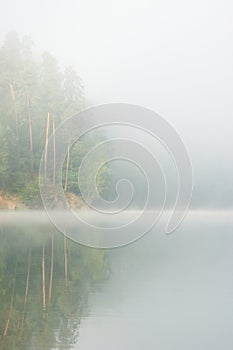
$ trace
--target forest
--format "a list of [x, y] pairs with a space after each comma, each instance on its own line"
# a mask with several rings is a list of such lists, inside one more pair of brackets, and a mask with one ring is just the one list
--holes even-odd
[[[28, 208], [41, 207], [39, 191], [39, 169], [41, 156], [50, 135], [52, 135], [58, 125], [67, 118], [87, 107], [83, 84], [81, 79], [73, 67], [67, 67], [61, 69], [55, 57], [48, 52], [40, 53], [36, 48], [31, 37], [19, 38], [16, 32], [10, 32], [6, 36], [0, 51], [0, 193], [17, 195]], [[80, 196], [77, 180], [77, 174], [80, 161], [88, 148], [98, 143], [98, 138], [92, 135], [84, 140], [80, 139], [71, 149], [64, 164], [63, 185], [65, 192]], [[100, 192], [106, 190], [110, 180], [110, 172], [107, 168], [99, 174], [98, 184]]]

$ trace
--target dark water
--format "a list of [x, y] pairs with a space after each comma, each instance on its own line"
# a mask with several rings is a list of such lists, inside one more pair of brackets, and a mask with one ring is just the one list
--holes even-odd
[[100, 250], [83, 247], [66, 239], [50, 225], [48, 220], [38, 214], [7, 214], [1, 213], [0, 240], [0, 350], [29, 349], [75, 349], [88, 350], [143, 349], [176, 350], [181, 349], [233, 350], [233, 218], [231, 212], [207, 213], [190, 214], [184, 223], [174, 234], [167, 236], [152, 231], [140, 240], [128, 246], [111, 250]]

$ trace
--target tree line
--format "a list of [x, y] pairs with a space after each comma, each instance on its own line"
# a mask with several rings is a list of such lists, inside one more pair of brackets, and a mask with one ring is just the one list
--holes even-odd
[[[73, 67], [67, 67], [63, 70], [60, 69], [57, 60], [48, 52], [38, 53], [31, 38], [27, 37], [20, 39], [15, 31], [7, 34], [0, 50], [0, 190], [20, 195], [29, 205], [39, 194], [38, 177], [41, 155], [48, 142], [49, 137], [60, 123], [68, 117], [84, 108], [86, 104], [83, 83]], [[69, 149], [64, 168], [63, 184], [65, 190], [79, 194], [76, 176], [81, 157], [89, 146], [97, 141], [92, 138], [88, 138]], [[102, 189], [106, 188], [110, 173], [104, 171], [100, 182]]]

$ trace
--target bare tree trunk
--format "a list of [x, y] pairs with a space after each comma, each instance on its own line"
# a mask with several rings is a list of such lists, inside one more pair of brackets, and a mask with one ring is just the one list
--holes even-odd
[[25, 292], [24, 305], [24, 307], [21, 322], [20, 336], [22, 336], [23, 330], [24, 321], [25, 317], [26, 307], [28, 295], [29, 283], [30, 278], [31, 262], [31, 248], [29, 248], [28, 259], [28, 267], [27, 276]]
[[19, 142], [19, 124], [17, 108], [16, 103], [15, 93], [13, 85], [10, 81], [9, 83], [10, 93], [11, 93], [11, 97], [14, 109], [15, 120], [16, 134], [16, 138], [17, 148], [18, 156], [20, 155]]
[[34, 162], [33, 145], [33, 137], [32, 126], [31, 109], [30, 99], [27, 87], [25, 92], [26, 96], [27, 106], [28, 117], [29, 127], [30, 145], [30, 153], [31, 169], [31, 173], [33, 176], [34, 170]]
[[70, 155], [70, 142], [69, 140], [68, 151], [67, 156], [66, 169], [65, 184], [64, 188], [65, 192], [67, 192], [68, 186], [68, 175], [69, 171]]
[[[7, 319], [3, 334], [3, 337], [6, 337], [7, 336], [10, 320], [13, 307], [14, 300], [15, 288], [15, 276], [14, 279], [12, 281], [12, 286], [11, 299], [10, 306], [8, 314], [8, 319]], [[16, 275], [16, 270], [15, 273]]]
[[65, 233], [64, 236], [64, 267], [65, 281], [66, 293], [68, 290], [68, 269], [67, 254], [67, 239]]
[[50, 274], [50, 278], [49, 291], [48, 302], [48, 306], [50, 305], [52, 293], [53, 279], [54, 260], [54, 234], [52, 234], [51, 243], [51, 257]]
[[53, 133], [53, 185], [55, 185], [55, 181], [56, 177], [55, 178], [56, 172], [56, 147], [55, 132], [55, 124], [54, 115], [53, 117], [53, 121], [52, 125], [53, 131], [52, 129]]
[[48, 175], [47, 174], [47, 165], [48, 149], [48, 143], [49, 133], [50, 117], [50, 112], [48, 112], [47, 117], [47, 121], [46, 134], [45, 147], [44, 164], [44, 176]]
[[42, 303], [44, 311], [46, 307], [46, 295], [45, 278], [45, 251], [44, 244], [43, 242], [42, 253]]

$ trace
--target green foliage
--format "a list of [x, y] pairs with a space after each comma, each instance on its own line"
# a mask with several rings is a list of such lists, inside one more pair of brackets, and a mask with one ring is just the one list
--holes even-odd
[[39, 182], [38, 178], [34, 179], [29, 179], [29, 181], [24, 185], [23, 190], [19, 191], [21, 192], [19, 193], [22, 199], [23, 203], [29, 207], [38, 208], [36, 207], [41, 207], [41, 202], [39, 186]]
[[[66, 118], [83, 109], [85, 104], [82, 81], [72, 67], [65, 68], [64, 72], [60, 70], [57, 61], [50, 53], [46, 52], [41, 56], [36, 53], [31, 38], [25, 37], [20, 40], [16, 33], [9, 33], [6, 37], [3, 45], [0, 49], [0, 190], [20, 195], [25, 203], [30, 206], [37, 206], [39, 194], [38, 185], [38, 176], [41, 156], [46, 142], [46, 129], [49, 115], [49, 137], [53, 130], [53, 122], [55, 127]], [[77, 174], [81, 159], [90, 146], [97, 143], [98, 139], [88, 138], [84, 142], [80, 142], [72, 149], [68, 171], [68, 190], [79, 195], [79, 190], [77, 182]], [[99, 189], [105, 190], [108, 183], [109, 172], [105, 171], [99, 178]], [[64, 180], [66, 175], [62, 174]]]

